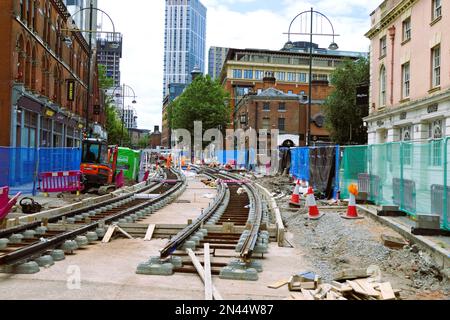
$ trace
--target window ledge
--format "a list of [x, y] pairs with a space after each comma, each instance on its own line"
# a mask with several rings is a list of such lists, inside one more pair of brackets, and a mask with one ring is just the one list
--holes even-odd
[[441, 90], [441, 88], [442, 87], [438, 86], [436, 87], [435, 87], [429, 90], [428, 92], [429, 94], [437, 92]]
[[286, 113], [286, 110], [278, 110], [278, 112], [285, 113]]
[[381, 56], [380, 55], [379, 60], [380, 60], [384, 59], [386, 56], [386, 54], [385, 54]]
[[405, 98], [399, 101], [400, 104], [408, 102], [410, 102], [410, 98], [408, 97], [406, 98]]
[[401, 44], [402, 46], [411, 41], [411, 38], [410, 38], [403, 40], [403, 42]]
[[430, 26], [433, 26], [434, 25], [442, 19], [442, 15], [438, 17], [433, 20], [430, 24]]

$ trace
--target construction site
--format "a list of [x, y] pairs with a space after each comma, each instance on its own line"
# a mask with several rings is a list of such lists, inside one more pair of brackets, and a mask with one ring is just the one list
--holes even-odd
[[[347, 196], [328, 197], [312, 187], [313, 177], [306, 181], [292, 169], [270, 175], [249, 171], [236, 165], [194, 165], [172, 166], [169, 161], [166, 166], [154, 166], [136, 183], [125, 183], [114, 191], [104, 195], [70, 192], [55, 192], [46, 197], [42, 194], [28, 198], [42, 207], [38, 213], [24, 214], [18, 204], [13, 204], [0, 232], [1, 299], [37, 299], [61, 300], [276, 300], [447, 300], [449, 295], [449, 257], [450, 239], [440, 225], [436, 230], [422, 222], [418, 230], [427, 229], [427, 234], [417, 235], [413, 228], [421, 221], [403, 213], [398, 207], [376, 204], [368, 199], [362, 180], [346, 184]], [[298, 168], [293, 159], [291, 165]]]

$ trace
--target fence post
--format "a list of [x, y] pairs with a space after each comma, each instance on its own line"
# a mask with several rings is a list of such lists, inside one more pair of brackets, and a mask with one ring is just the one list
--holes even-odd
[[448, 177], [447, 174], [447, 170], [448, 164], [447, 166], [448, 160], [448, 143], [449, 137], [446, 137], [444, 141], [444, 176], [443, 191], [444, 193], [443, 198], [444, 202], [443, 205], [443, 212], [444, 220], [443, 225], [445, 229], [449, 230], [448, 220], [447, 195], [447, 181]]
[[340, 146], [338, 145], [336, 145], [335, 158], [335, 182], [334, 198], [336, 198], [340, 189], [339, 171], [340, 167]]
[[400, 210], [403, 210], [404, 206], [404, 164], [403, 160], [404, 152], [404, 141], [400, 142], [400, 186]]
[[33, 179], [33, 184], [32, 195], [36, 197], [37, 191], [36, 185], [37, 181], [39, 172], [39, 164], [40, 152], [40, 148], [38, 147], [36, 147], [35, 152], [36, 161], [34, 170]]

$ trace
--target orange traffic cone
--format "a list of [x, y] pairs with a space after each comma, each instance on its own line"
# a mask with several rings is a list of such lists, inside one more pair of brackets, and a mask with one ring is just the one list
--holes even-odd
[[298, 179], [289, 203], [290, 205], [299, 207], [301, 206], [300, 201], [299, 191], [300, 187], [300, 182]]
[[350, 194], [349, 204], [348, 205], [347, 213], [345, 216], [341, 216], [342, 218], [349, 219], [361, 219], [364, 217], [359, 217], [358, 214], [356, 206], [356, 196], [358, 193], [358, 188], [356, 184], [351, 184], [348, 189]]
[[309, 187], [307, 192], [306, 205], [308, 206], [309, 210], [309, 219], [317, 220], [317, 219], [321, 218], [323, 214], [320, 213], [317, 207], [317, 205], [315, 199], [314, 192], [312, 187]]

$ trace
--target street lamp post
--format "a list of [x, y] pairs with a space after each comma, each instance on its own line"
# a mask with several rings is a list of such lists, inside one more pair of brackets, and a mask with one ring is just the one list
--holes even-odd
[[[329, 47], [330, 50], [336, 50], [340, 47], [338, 47], [333, 38], [340, 35], [335, 34], [333, 25], [329, 19], [329, 18], [320, 12], [316, 11], [312, 8], [310, 10], [302, 12], [295, 17], [291, 22], [289, 27], [288, 36], [288, 41], [283, 48], [288, 51], [294, 47], [289, 36], [293, 35], [309, 35], [309, 77], [308, 81], [309, 87], [308, 101], [307, 124], [307, 128], [306, 145], [310, 147], [311, 141], [311, 125], [312, 103], [312, 75], [313, 53], [313, 35], [322, 36], [332, 36], [333, 40]], [[298, 18], [300, 18], [301, 28], [303, 27], [303, 17], [307, 23], [308, 15], [309, 14], [310, 21], [309, 32], [292, 33], [291, 30], [294, 21]], [[331, 27], [332, 33], [323, 33], [322, 30], [324, 21], [329, 23]], [[316, 26], [316, 30], [314, 30], [314, 25], [313, 21], [314, 19], [314, 13], [317, 17]], [[320, 32], [319, 29], [319, 24], [320, 26]]]
[[[122, 97], [122, 118], [121, 116], [122, 126], [120, 144], [122, 147], [123, 139], [124, 125], [125, 105], [125, 98], [133, 98], [132, 104], [133, 103], [134, 104], [138, 103], [136, 101], [136, 95], [133, 88], [125, 84], [121, 85], [123, 86], [116, 86], [112, 94], [114, 96], [115, 92], [117, 88], [121, 88], [121, 96], [117, 94], [117, 97]], [[132, 95], [128, 94], [125, 94], [125, 89], [129, 89], [132, 93]]]
[[[91, 103], [91, 93], [92, 87], [91, 83], [92, 63], [92, 33], [99, 33], [116, 34], [115, 27], [114, 23], [110, 16], [104, 11], [98, 8], [94, 8], [92, 0], [90, 0], [90, 4], [89, 7], [83, 8], [74, 13], [71, 17], [72, 18], [76, 15], [86, 10], [89, 10], [90, 21], [89, 22], [89, 30], [71, 29], [63, 29], [60, 31], [79, 32], [84, 32], [89, 34], [88, 45], [88, 74], [87, 81], [88, 79], [87, 88], [87, 94], [85, 110], [85, 131], [88, 135], [89, 123], [89, 107]], [[93, 10], [99, 11], [103, 13], [108, 17], [112, 24], [113, 32], [99, 31], [93, 31]], [[72, 46], [72, 41], [69, 37], [65, 37], [64, 41], [68, 46]]]

